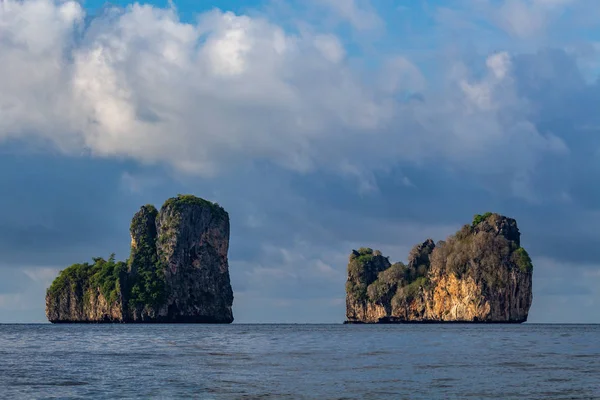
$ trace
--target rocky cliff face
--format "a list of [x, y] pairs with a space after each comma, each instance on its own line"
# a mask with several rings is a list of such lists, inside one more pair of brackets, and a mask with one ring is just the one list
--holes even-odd
[[227, 213], [217, 205], [196, 197], [180, 196], [167, 200], [159, 212], [151, 205], [143, 206], [133, 219], [131, 225], [131, 255], [127, 262], [115, 262], [113, 256], [107, 261], [101, 258], [94, 259], [94, 264], [76, 264], [61, 272], [46, 293], [46, 315], [51, 322], [176, 322], [203, 323], [231, 323], [233, 319], [232, 309], [233, 295], [229, 276], [227, 255], [229, 243], [229, 218]]
[[431, 239], [412, 248], [407, 265], [400, 263], [392, 264], [378, 252], [365, 247], [351, 253], [348, 266], [347, 295], [347, 322], [380, 323], [405, 322], [505, 322], [518, 323], [526, 321], [532, 301], [532, 264], [527, 252], [520, 245], [520, 234], [515, 220], [496, 214], [476, 215], [471, 225], [466, 225], [454, 235], [436, 245]]
[[89, 288], [83, 289], [77, 288], [61, 290], [56, 296], [47, 297], [46, 304], [46, 315], [51, 322], [119, 322], [123, 319], [121, 303], [116, 301], [109, 302], [100, 291], [98, 288]]

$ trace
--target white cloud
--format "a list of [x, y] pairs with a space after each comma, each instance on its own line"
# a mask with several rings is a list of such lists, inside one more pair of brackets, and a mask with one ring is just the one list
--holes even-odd
[[330, 35], [319, 35], [315, 37], [315, 46], [322, 54], [328, 60], [333, 63], [338, 63], [342, 61], [345, 55], [345, 51], [337, 37]]
[[51, 137], [55, 144], [62, 146], [74, 138], [68, 122], [72, 101], [68, 93], [67, 83], [71, 76], [71, 66], [67, 60], [68, 50], [72, 44], [74, 34], [83, 18], [83, 11], [75, 2], [55, 3], [44, 0], [32, 0], [27, 2], [3, 1], [0, 5], [0, 81], [0, 139], [35, 132]]
[[[174, 11], [136, 5], [93, 21], [76, 45], [71, 43], [82, 13], [64, 12], [79, 7], [74, 3], [54, 3], [48, 0], [22, 3], [10, 0], [4, 3], [0, 36], [10, 38], [0, 42], [0, 76], [11, 77], [0, 82], [2, 120], [0, 124], [0, 137], [35, 135], [52, 141], [61, 148], [78, 151], [83, 145], [96, 155], [133, 157], [143, 162], [168, 162], [185, 171], [212, 174], [224, 165], [255, 158], [264, 158], [297, 170], [311, 169], [317, 161], [312, 146], [327, 132], [377, 127], [382, 116], [374, 99], [341, 62], [344, 52], [337, 38], [331, 35], [290, 36], [269, 21], [215, 11], [202, 15], [196, 26], [180, 23]], [[36, 15], [36, 26], [20, 23], [31, 14]], [[34, 44], [23, 43], [19, 37], [29, 38]], [[70, 15], [71, 21], [57, 16]], [[51, 36], [52, 40], [34, 39]]]
[[[374, 79], [367, 79], [346, 58], [346, 51], [337, 37], [329, 33], [288, 34], [281, 27], [265, 19], [217, 11], [201, 14], [196, 24], [181, 23], [174, 8], [163, 9], [135, 4], [123, 10], [110, 9], [84, 29], [81, 23], [85, 14], [78, 3], [46, 0], [4, 1], [0, 8], [0, 76], [9, 78], [0, 80], [0, 140], [11, 137], [44, 139], [66, 152], [79, 153], [84, 149], [97, 156], [133, 158], [144, 163], [167, 163], [184, 172], [209, 175], [256, 160], [265, 160], [302, 173], [320, 167], [358, 178], [365, 193], [376, 188], [371, 171], [403, 161], [420, 163], [433, 160], [472, 170], [475, 164], [481, 173], [500, 170], [509, 175], [531, 170], [541, 154], [556, 152], [561, 143], [557, 138], [539, 133], [527, 118], [528, 104], [519, 97], [513, 87], [509, 54], [501, 51], [487, 59], [488, 75], [473, 79], [466, 65], [450, 62], [444, 88], [428, 88], [425, 76], [413, 62], [400, 54], [388, 57]], [[327, 1], [328, 5], [339, 8], [349, 18], [367, 11], [352, 1]], [[513, 146], [515, 141], [523, 143], [512, 158], [489, 162], [490, 155]], [[405, 102], [402, 96], [424, 93], [426, 101]]]
[[510, 55], [506, 52], [501, 52], [490, 56], [486, 59], [486, 65], [492, 72], [497, 79], [502, 79], [506, 76], [509, 71], [510, 65], [511, 63], [510, 59]]
[[467, 106], [473, 106], [480, 110], [488, 111], [502, 107], [506, 107], [508, 104], [506, 97], [497, 99], [492, 99], [500, 93], [499, 87], [507, 76], [511, 63], [509, 54], [505, 52], [490, 55], [486, 60], [486, 65], [489, 73], [485, 78], [474, 83], [470, 83], [465, 79], [460, 80], [460, 86], [466, 97], [467, 102]]

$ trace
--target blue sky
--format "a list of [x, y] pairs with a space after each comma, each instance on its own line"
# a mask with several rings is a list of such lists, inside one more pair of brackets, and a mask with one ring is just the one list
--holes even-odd
[[236, 322], [341, 322], [344, 318], [344, 286], [347, 257], [354, 247], [376, 247], [393, 260], [404, 260], [411, 247], [429, 237], [439, 240], [468, 223], [474, 214], [492, 210], [516, 218], [535, 267], [531, 322], [600, 322], [600, 191], [594, 183], [600, 178], [600, 88], [598, 84], [600, 11], [592, 0], [483, 0], [427, 1], [309, 0], [301, 2], [267, 1], [181, 1], [134, 4], [122, 1], [107, 5], [102, 1], [5, 0], [0, 3], [0, 211], [0, 322], [44, 322], [44, 291], [60, 268], [114, 252], [123, 260], [128, 255], [130, 218], [143, 203], [160, 204], [177, 193], [192, 193], [223, 204], [231, 216], [230, 264]]

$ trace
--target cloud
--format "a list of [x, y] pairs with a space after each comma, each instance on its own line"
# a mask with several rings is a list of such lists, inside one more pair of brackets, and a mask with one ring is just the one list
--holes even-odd
[[[267, 159], [295, 170], [304, 171], [321, 162], [314, 151], [323, 132], [349, 130], [376, 128], [381, 116], [380, 108], [343, 63], [344, 51], [336, 37], [329, 35], [288, 35], [279, 27], [265, 20], [216, 11], [203, 14], [196, 25], [180, 23], [174, 10], [135, 5], [123, 10], [109, 9], [85, 28], [80, 25], [84, 13], [76, 2], [56, 3], [46, 0], [36, 0], [24, 3], [12, 1], [3, 2], [1, 31], [2, 75], [12, 77], [2, 81], [0, 138], [38, 136], [67, 151], [78, 152], [86, 149], [96, 156], [130, 157], [146, 163], [165, 162], [183, 171], [209, 175], [229, 165], [250, 159]], [[23, 23], [35, 15], [35, 24]]]
[[[96, 156], [134, 159], [146, 164], [165, 163], [183, 172], [210, 176], [261, 160], [303, 173], [322, 168], [358, 179], [365, 190], [373, 190], [371, 172], [401, 162], [425, 162], [429, 159], [439, 159], [469, 170], [475, 165], [484, 172], [504, 169], [511, 180], [527, 175], [542, 155], [565, 153], [564, 144], [553, 135], [540, 132], [528, 120], [529, 103], [515, 93], [509, 52], [489, 56], [487, 62], [488, 74], [481, 78], [471, 76], [470, 67], [455, 59], [446, 71], [446, 89], [428, 88], [426, 76], [408, 58], [398, 55], [382, 57], [378, 84], [373, 85], [348, 60], [342, 42], [332, 33], [290, 33], [267, 19], [218, 11], [202, 13], [195, 24], [180, 23], [176, 10], [135, 4], [124, 9], [112, 8], [83, 26], [84, 12], [78, 3], [34, 0], [25, 3], [9, 0], [2, 4], [0, 75], [12, 77], [0, 83], [0, 138], [40, 138], [73, 155], [88, 152]], [[515, 142], [521, 143], [511, 162], [487, 163], [490, 153], [513, 146]], [[329, 2], [354, 16], [355, 2]], [[405, 102], [404, 96], [422, 100]]]

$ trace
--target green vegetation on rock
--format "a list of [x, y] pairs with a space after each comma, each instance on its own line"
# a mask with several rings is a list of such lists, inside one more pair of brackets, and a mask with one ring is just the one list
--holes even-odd
[[118, 300], [121, 292], [121, 282], [123, 279], [128, 265], [124, 262], [115, 262], [114, 254], [112, 254], [107, 262], [101, 258], [94, 259], [95, 263], [94, 265], [97, 270], [90, 279], [91, 285], [93, 287], [98, 287], [108, 303], [112, 303]]
[[131, 249], [131, 253], [128, 264], [128, 268], [132, 275], [128, 287], [128, 292], [126, 297], [129, 299], [129, 307], [133, 309], [147, 305], [151, 306], [155, 306], [159, 304], [165, 299], [166, 291], [164, 273], [164, 267], [158, 257], [156, 247], [156, 220], [158, 212], [154, 206], [148, 205], [142, 207], [132, 220], [130, 229], [134, 242]]
[[412, 298], [417, 294], [419, 289], [427, 283], [426, 274], [428, 270], [428, 265], [421, 265], [417, 268], [412, 268], [407, 266], [402, 263], [396, 263], [388, 269], [379, 273], [377, 280], [370, 284], [367, 290], [371, 301], [378, 303], [389, 302], [396, 293], [403, 293], [405, 297]]
[[387, 300], [393, 296], [397, 289], [399, 283], [405, 281], [408, 268], [402, 263], [396, 263], [384, 271], [380, 272], [377, 279], [367, 287], [368, 296], [371, 301], [380, 303]]
[[122, 281], [126, 268], [126, 263], [122, 262], [115, 262], [113, 253], [108, 260], [99, 257], [93, 258], [94, 263], [74, 264], [62, 271], [59, 275], [53, 282], [48, 290], [48, 294], [54, 297], [59, 295], [64, 291], [71, 291], [85, 296], [88, 290], [98, 288], [109, 304], [118, 300], [122, 285]]
[[350, 257], [348, 268], [348, 273], [349, 279], [346, 285], [347, 292], [351, 294], [353, 298], [362, 301], [368, 299], [367, 286], [376, 279], [379, 272], [388, 268], [390, 264], [387, 258], [382, 256], [380, 251], [374, 250], [370, 248], [363, 247], [357, 251], [353, 251]]
[[190, 205], [197, 205], [208, 208], [212, 211], [214, 216], [224, 217], [229, 215], [218, 203], [214, 203], [209, 201], [192, 195], [178, 194], [178, 196], [167, 199], [163, 204], [162, 209], [171, 208], [176, 210], [180, 210], [183, 207]]
[[160, 261], [156, 253], [156, 248], [150, 243], [139, 243], [133, 250], [129, 262], [129, 271], [135, 271], [129, 286], [129, 292], [127, 297], [131, 308], [135, 308], [146, 305], [155, 306], [161, 303], [164, 299], [166, 295], [165, 279], [164, 274], [164, 266]]
[[[429, 319], [482, 320], [489, 318], [497, 320], [523, 321], [531, 303], [532, 260], [520, 244], [520, 234], [515, 220], [495, 213], [475, 214], [471, 224], [465, 224], [454, 234], [436, 244], [431, 238], [411, 248], [407, 264], [397, 263], [391, 265], [380, 253], [366, 247], [352, 251], [348, 264], [347, 295], [347, 317], [350, 322], [370, 322], [421, 321]], [[448, 309], [454, 300], [462, 304], [468, 300], [468, 305], [457, 311]], [[502, 312], [509, 306], [514, 314], [508, 317]], [[510, 297], [505, 293], [518, 293], [519, 298]], [[487, 301], [491, 304], [491, 308], [483, 308]], [[516, 292], [516, 286], [524, 288]]]
[[478, 214], [474, 215], [473, 221], [472, 224], [473, 227], [477, 226], [480, 223], [484, 221], [491, 216], [492, 216], [493, 213], [489, 212], [487, 212], [483, 214], [484, 215]]
[[422, 261], [422, 263], [413, 262], [414, 266], [408, 266], [400, 262], [391, 265], [387, 257], [382, 256], [380, 251], [365, 247], [353, 251], [350, 257], [348, 267], [348, 280], [346, 286], [347, 293], [356, 301], [368, 301], [380, 304], [389, 303], [398, 292], [416, 294], [421, 286], [425, 285], [427, 281], [425, 277], [429, 266], [428, 259], [432, 244], [427, 243], [415, 247], [411, 253], [415, 261]]
[[426, 286], [427, 282], [427, 278], [423, 276], [420, 276], [410, 283], [406, 285], [402, 288], [407, 301], [409, 301], [415, 298], [419, 292], [421, 288]]
[[350, 281], [346, 281], [346, 292], [351, 295], [354, 299], [362, 301], [367, 299], [367, 285], [363, 283], [354, 283]]
[[359, 255], [356, 260], [360, 263], [367, 263], [373, 261], [374, 256], [373, 251], [371, 248], [363, 248], [359, 249]]
[[522, 272], [531, 272], [533, 269], [532, 261], [529, 255], [525, 249], [519, 246], [512, 255], [513, 260]]
[[[116, 262], [113, 254], [106, 260], [102, 258], [93, 258], [93, 263], [74, 264], [62, 271], [47, 290], [47, 294], [53, 298], [71, 293], [82, 298], [85, 306], [89, 303], [89, 290], [99, 290], [109, 303], [120, 301], [124, 302], [125, 309], [140, 310], [146, 307], [156, 308], [166, 300], [167, 288], [165, 274], [166, 264], [158, 253], [157, 244], [157, 220], [159, 212], [152, 204], [146, 204], [134, 215], [130, 227], [132, 242], [130, 258], [125, 262]], [[228, 218], [227, 212], [217, 204], [192, 195], [180, 195], [167, 200], [163, 206], [163, 210], [170, 209], [167, 218], [178, 218], [185, 206], [198, 206], [209, 209], [213, 216], [217, 218], [223, 217]], [[177, 234], [177, 227], [163, 230], [163, 237], [158, 239], [166, 242]]]

